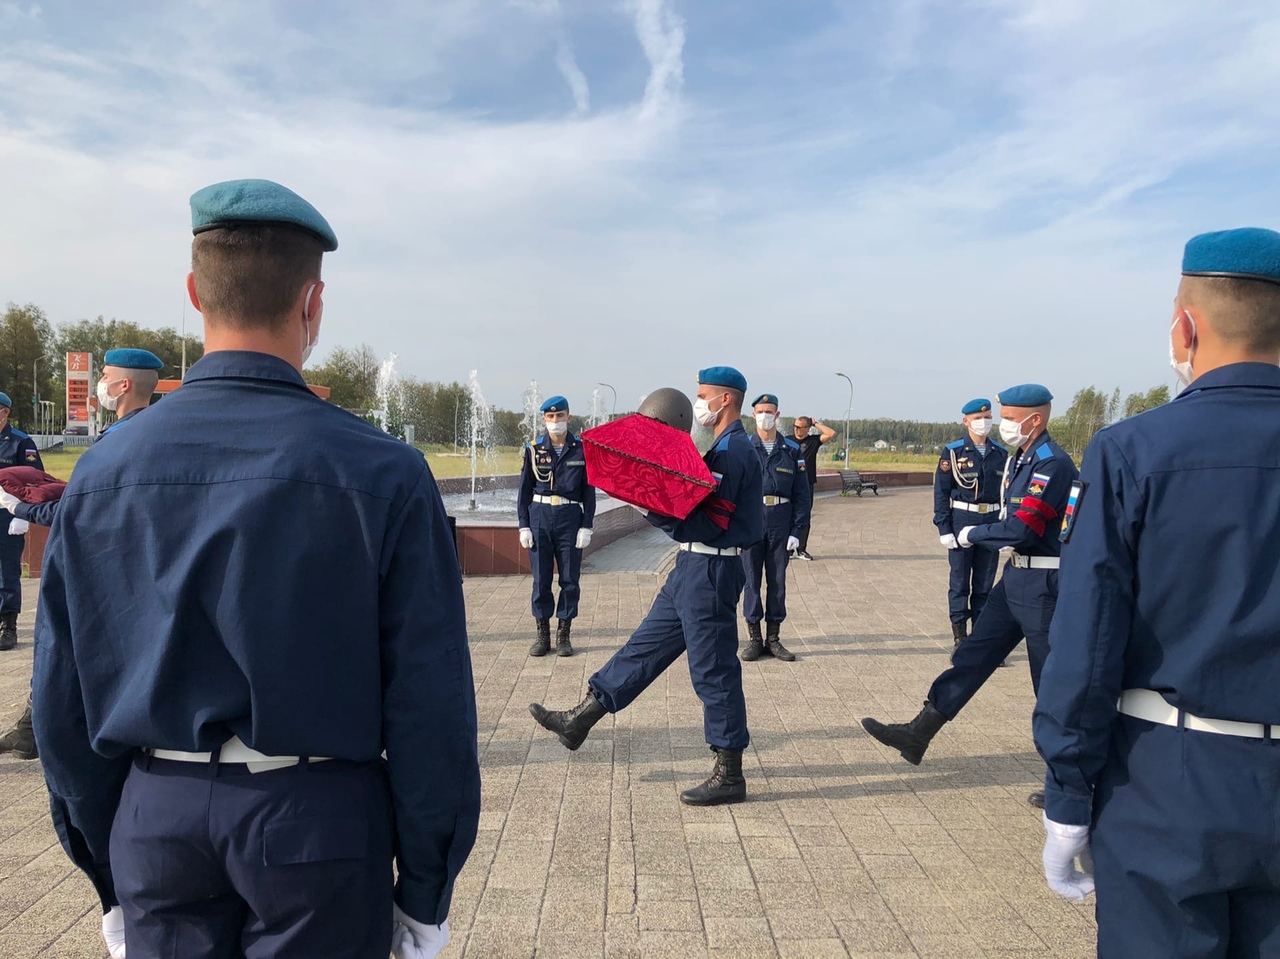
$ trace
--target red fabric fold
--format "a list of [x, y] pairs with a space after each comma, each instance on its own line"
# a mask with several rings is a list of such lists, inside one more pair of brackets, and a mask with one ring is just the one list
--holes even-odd
[[66, 482], [33, 467], [17, 466], [0, 469], [0, 487], [24, 503], [35, 504], [55, 501], [61, 498], [66, 487]]

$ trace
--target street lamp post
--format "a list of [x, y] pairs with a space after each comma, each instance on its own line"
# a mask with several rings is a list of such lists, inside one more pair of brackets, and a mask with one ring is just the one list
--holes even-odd
[[616, 413], [616, 389], [609, 384], [601, 382], [597, 385], [609, 388], [613, 395], [613, 402], [612, 411], [610, 415], [610, 420]]
[[845, 379], [849, 384], [849, 403], [846, 410], [845, 425], [845, 452], [844, 465], [847, 470], [849, 467], [849, 431], [850, 417], [853, 399], [853, 385], [851, 379], [845, 374], [838, 371], [835, 375]]

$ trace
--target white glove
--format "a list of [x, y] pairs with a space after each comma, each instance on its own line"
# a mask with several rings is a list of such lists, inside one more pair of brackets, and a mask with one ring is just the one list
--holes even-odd
[[947, 550], [954, 550], [960, 547], [955, 534], [946, 534], [939, 537], [941, 543]]
[[593, 530], [589, 528], [583, 527], [578, 530], [575, 543], [575, 547], [581, 550], [587, 548], [593, 536]]
[[531, 550], [534, 546], [534, 537], [531, 528], [519, 528], [519, 541], [522, 548]]
[[110, 956], [114, 959], [125, 959], [126, 953], [124, 917], [121, 907], [118, 905], [111, 908], [102, 918], [102, 935]]
[[793, 552], [799, 549], [799, 538], [793, 535], [788, 537], [786, 546], [787, 552]]
[[959, 546], [963, 548], [971, 548], [973, 544], [969, 540], [970, 534], [977, 526], [965, 526], [960, 532], [956, 538]]
[[21, 502], [17, 497], [5, 490], [0, 489], [0, 507], [12, 513], [16, 506]]
[[[1043, 819], [1047, 835], [1042, 857], [1047, 883], [1052, 890], [1061, 896], [1070, 900], [1083, 901], [1095, 888], [1092, 859], [1089, 844], [1088, 826], [1059, 824], [1048, 819], [1046, 814]], [[1081, 868], [1076, 870], [1075, 861], [1078, 856]]]
[[394, 959], [435, 959], [448, 943], [450, 938], [447, 920], [438, 925], [428, 925], [413, 919], [403, 912], [398, 905], [393, 904], [393, 929], [391, 945], [391, 952]]
[[11, 520], [8, 529], [9, 535], [16, 536], [25, 535], [29, 529], [29, 525], [28, 521], [17, 518]]

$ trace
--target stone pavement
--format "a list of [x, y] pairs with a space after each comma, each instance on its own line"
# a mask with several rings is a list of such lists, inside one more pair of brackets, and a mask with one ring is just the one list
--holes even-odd
[[[527, 703], [576, 704], [586, 681], [641, 620], [667, 571], [665, 543], [643, 537], [600, 558], [585, 579], [573, 659], [529, 659], [528, 578], [471, 578], [466, 585], [479, 707], [484, 802], [479, 840], [455, 892], [447, 959], [580, 959], [908, 957], [1085, 957], [1094, 955], [1092, 906], [1067, 903], [1046, 890], [1039, 866], [1043, 827], [1025, 799], [1043, 771], [1030, 739], [1031, 690], [1021, 649], [934, 743], [922, 767], [911, 767], [867, 737], [857, 721], [867, 714], [903, 720], [913, 715], [951, 647], [945, 600], [947, 566], [932, 526], [929, 491], [891, 490], [878, 497], [820, 499], [810, 546], [818, 561], [792, 564], [785, 641], [801, 657], [794, 665], [767, 660], [743, 666], [753, 745], [744, 760], [751, 800], [740, 806], [693, 810], [678, 803], [678, 791], [705, 778], [712, 760], [702, 738], [701, 709], [679, 662], [628, 710], [599, 724], [581, 750], [571, 754], [530, 720]], [[49, 826], [39, 764], [0, 760], [0, 952], [7, 956], [103, 956], [90, 885], [68, 866]], [[31, 616], [26, 613], [19, 650], [0, 656], [0, 705], [16, 716], [29, 678]]]

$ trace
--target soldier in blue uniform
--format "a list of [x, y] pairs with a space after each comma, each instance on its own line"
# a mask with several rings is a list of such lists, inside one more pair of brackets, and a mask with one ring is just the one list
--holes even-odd
[[[1068, 898], [1083, 899], [1097, 882], [1098, 957], [1275, 957], [1280, 949], [1280, 595], [1280, 232], [1240, 229], [1196, 236], [1186, 245], [1170, 335], [1171, 362], [1186, 389], [1172, 402], [1105, 428], [1089, 444], [1065, 524], [1061, 592], [1034, 720], [1035, 743], [1047, 764], [1044, 863], [1049, 886]], [[1091, 848], [1094, 877], [1074, 868], [1073, 860]]]
[[[536, 622], [536, 638], [528, 653], [539, 658], [550, 650], [550, 617], [554, 611], [557, 617], [556, 653], [562, 657], [572, 656], [571, 625], [579, 610], [581, 558], [591, 539], [596, 505], [596, 490], [588, 484], [582, 442], [569, 429], [569, 403], [563, 396], [553, 396], [540, 405], [547, 433], [538, 441], [528, 443], [524, 451], [517, 506], [521, 547], [531, 551], [530, 563], [533, 579], [531, 611]], [[553, 567], [558, 570], [560, 591], [558, 601], [553, 601], [552, 589]]]
[[45, 558], [33, 680], [35, 725], [56, 830], [69, 856], [91, 877], [105, 910], [103, 931], [113, 954], [143, 959], [178, 956], [313, 957], [434, 956], [445, 940], [452, 887], [477, 835], [480, 796], [474, 695], [459, 570], [444, 509], [422, 454], [312, 394], [300, 372], [319, 334], [323, 314], [321, 258], [338, 244], [326, 220], [303, 198], [268, 180], [217, 183], [194, 194], [191, 301], [204, 315], [206, 351], [176, 393], [84, 453], [61, 501]]
[[958, 646], [967, 636], [969, 621], [976, 622], [994, 582], [1000, 554], [994, 549], [961, 549], [956, 535], [966, 526], [999, 522], [1001, 485], [1008, 454], [1004, 449], [987, 439], [992, 426], [992, 405], [989, 399], [979, 398], [970, 401], [961, 409], [968, 436], [947, 444], [934, 475], [934, 523], [939, 532], [941, 544], [947, 548], [950, 571], [948, 601], [954, 645]]
[[[1011, 449], [1002, 484], [1000, 522], [963, 526], [957, 534], [959, 547], [994, 550], [1012, 546], [1013, 551], [1000, 580], [992, 590], [970, 637], [952, 652], [952, 666], [935, 680], [920, 713], [908, 723], [886, 724], [867, 717], [861, 723], [875, 739], [900, 751], [905, 760], [918, 766], [931, 740], [946, 722], [953, 719], [1022, 640], [1026, 640], [1033, 689], [1038, 689], [1043, 665], [1048, 653], [1048, 630], [1057, 600], [1060, 551], [1058, 533], [1072, 485], [1079, 475], [1074, 462], [1046, 433], [1052, 395], [1045, 387], [1029, 383], [1002, 391], [997, 397], [1001, 405], [1001, 438]], [[1032, 805], [1043, 806], [1043, 793], [1037, 791], [1028, 798]]]
[[[752, 405], [758, 431], [750, 439], [763, 471], [764, 538], [743, 552], [743, 563], [746, 576], [743, 604], [749, 639], [742, 653], [742, 660], [751, 662], [766, 654], [788, 663], [796, 658], [782, 643], [779, 637], [781, 623], [786, 619], [786, 577], [788, 561], [792, 552], [799, 549], [799, 533], [810, 523], [812, 488], [808, 480], [805, 457], [798, 443], [777, 432], [778, 399], [774, 394], [759, 395]], [[762, 603], [762, 586], [767, 583], [767, 602]], [[764, 619], [767, 632], [762, 639], [760, 623]]]
[[[21, 569], [25, 540], [25, 534], [11, 534], [9, 530], [14, 516], [7, 508], [0, 506], [0, 650], [10, 650], [17, 646], [17, 619], [21, 609]], [[0, 392], [0, 467], [26, 466], [44, 469], [35, 441], [26, 433], [13, 427], [10, 421], [12, 402], [7, 394]]]
[[759, 460], [740, 421], [747, 381], [735, 368], [720, 366], [701, 370], [694, 419], [716, 432], [713, 444], [704, 459], [719, 485], [712, 495], [683, 520], [646, 513], [650, 523], [668, 533], [680, 546], [675, 565], [645, 619], [623, 647], [589, 681], [587, 694], [576, 708], [555, 712], [535, 703], [529, 707], [534, 718], [571, 750], [581, 747], [594, 723], [625, 708], [686, 651], [693, 686], [704, 707], [704, 734], [716, 757], [713, 772], [705, 782], [682, 793], [680, 799], [691, 806], [741, 802], [747, 797], [741, 755], [750, 742], [737, 646], [737, 609], [745, 578], [740, 553], [763, 536], [762, 474]]

